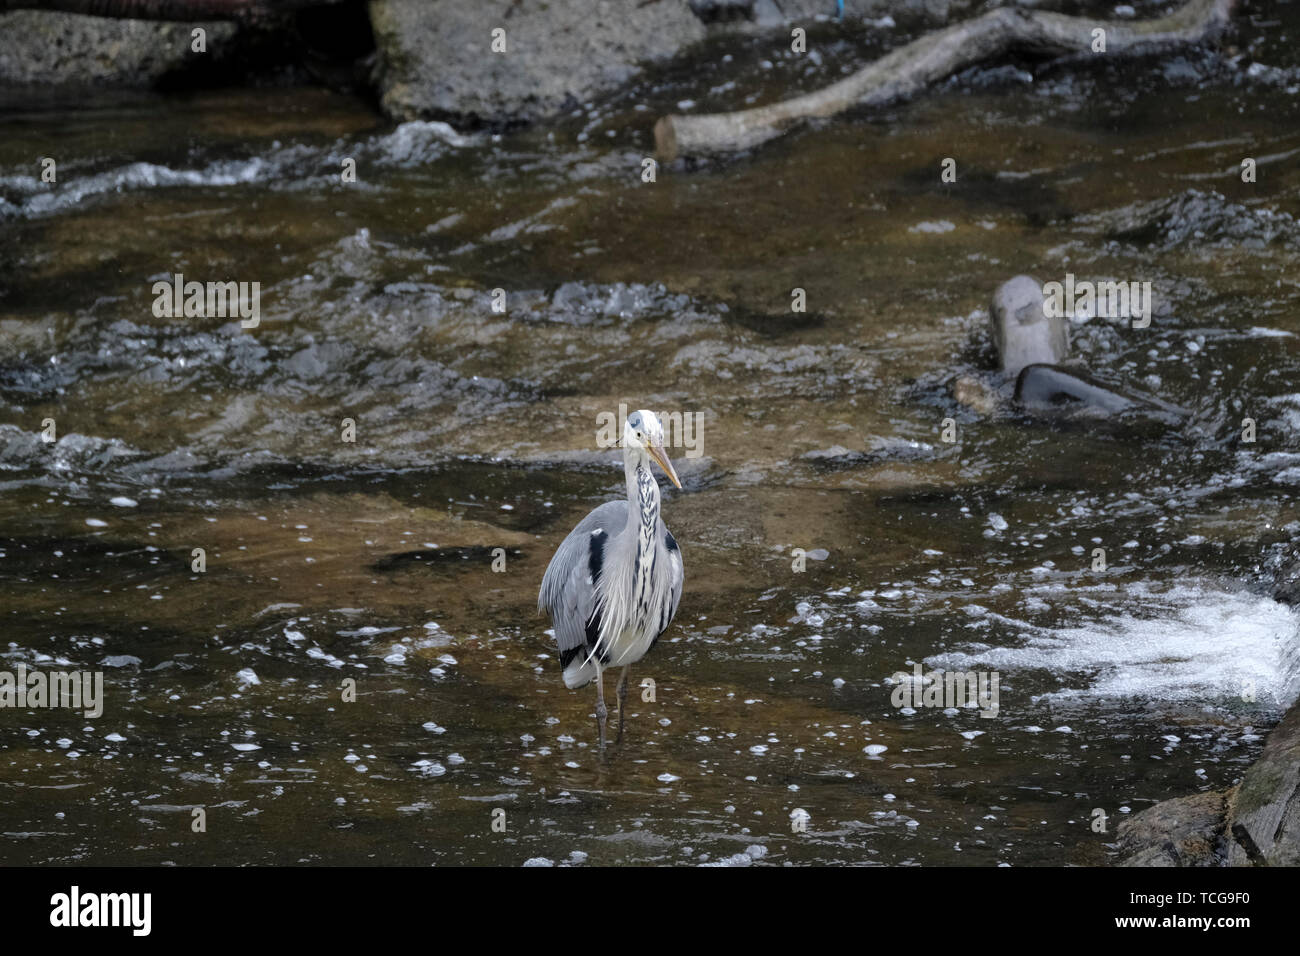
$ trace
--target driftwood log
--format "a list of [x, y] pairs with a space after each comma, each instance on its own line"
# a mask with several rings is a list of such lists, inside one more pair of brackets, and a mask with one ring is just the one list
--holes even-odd
[[654, 128], [658, 158], [668, 162], [680, 155], [724, 154], [750, 148], [777, 137], [803, 119], [830, 116], [857, 105], [875, 106], [902, 99], [951, 74], [1015, 50], [1060, 55], [1092, 53], [1095, 29], [1105, 30], [1105, 53], [1095, 55], [1137, 55], [1206, 42], [1219, 34], [1230, 19], [1236, 0], [1192, 0], [1168, 16], [1144, 21], [1109, 21], [1005, 7], [925, 35], [895, 50], [852, 75], [824, 89], [778, 103], [730, 113], [662, 116]]

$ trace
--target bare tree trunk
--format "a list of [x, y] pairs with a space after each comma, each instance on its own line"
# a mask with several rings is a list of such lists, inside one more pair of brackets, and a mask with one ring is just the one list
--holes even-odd
[[315, 6], [322, 6], [340, 2], [342, 0], [0, 0], [0, 13], [10, 10], [27, 9], [76, 13], [110, 18], [184, 22], [238, 20], [269, 16]]
[[656, 150], [665, 162], [680, 155], [723, 154], [749, 148], [776, 137], [804, 118], [830, 116], [856, 105], [879, 105], [908, 96], [959, 70], [1017, 49], [1062, 55], [1091, 53], [1096, 29], [1104, 31], [1105, 51], [1096, 55], [1130, 55], [1201, 43], [1220, 33], [1230, 19], [1236, 0], [1193, 0], [1167, 17], [1143, 21], [1107, 21], [1015, 8], [999, 8], [974, 19], [932, 32], [895, 50], [856, 73], [824, 89], [771, 105], [731, 113], [663, 116], [655, 125]]

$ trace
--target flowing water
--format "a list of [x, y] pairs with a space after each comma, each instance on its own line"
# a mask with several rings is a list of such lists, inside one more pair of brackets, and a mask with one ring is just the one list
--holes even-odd
[[[1300, 17], [1283, 5], [1279, 23], [1244, 23], [1237, 49], [1126, 64], [1006, 65], [968, 72], [909, 104], [828, 120], [731, 162], [672, 166], [641, 182], [654, 116], [678, 109], [733, 108], [826, 83], [908, 35], [907, 26], [862, 41], [822, 27], [819, 61], [719, 45], [554, 123], [501, 136], [420, 122], [387, 126], [361, 101], [312, 88], [180, 94], [6, 95], [0, 127], [0, 669], [103, 671], [104, 713], [0, 708], [0, 860], [10, 863], [648, 863], [1107, 864], [1118, 819], [1162, 799], [1232, 784], [1300, 687], [1296, 613], [1268, 596], [1272, 573], [1300, 526], [1300, 313], [1294, 254], [1300, 244], [1300, 82], [1291, 41]], [[587, 510], [624, 492], [619, 454], [597, 446], [598, 416], [622, 404], [701, 415], [698, 447], [672, 449], [685, 490], [665, 490], [663, 512], [685, 555], [686, 587], [675, 625], [633, 675], [627, 733], [603, 758], [595, 749], [594, 690], [566, 691], [535, 593], [552, 551]], [[1145, 331], [1097, 318], [1076, 324], [1075, 347], [1094, 370], [1191, 410], [1187, 427], [1033, 420], [1004, 405], [978, 412], [950, 397], [953, 376], [988, 377], [987, 301], [996, 285], [1019, 273], [1153, 282], [1156, 317]], [[154, 314], [154, 282], [259, 281], [261, 321]], [[915, 666], [998, 673], [999, 710], [893, 704]], [[41, 158], [56, 159], [58, 184], [41, 183]], [[1258, 159], [1258, 182], [1241, 182], [1242, 158]], [[957, 183], [939, 181], [944, 157], [957, 159]]]

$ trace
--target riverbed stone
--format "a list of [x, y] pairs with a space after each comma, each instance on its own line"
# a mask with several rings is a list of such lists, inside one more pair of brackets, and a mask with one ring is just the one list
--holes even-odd
[[1300, 866], [1300, 704], [1295, 704], [1269, 736], [1259, 759], [1247, 770], [1235, 791], [1229, 807], [1228, 825], [1232, 838], [1228, 850], [1229, 865]]
[[1293, 553], [1284, 560], [1274, 583], [1273, 597], [1278, 601], [1293, 606], [1300, 605], [1300, 554]]
[[1227, 802], [1227, 794], [1221, 791], [1211, 791], [1163, 801], [1121, 821], [1118, 830], [1118, 840], [1123, 866], [1176, 867], [1222, 865], [1224, 858], [1224, 838]]
[[[643, 5], [602, 0], [551, 0], [547, 3], [501, 4], [496, 19], [487, 16], [484, 7], [455, 0], [373, 0], [369, 9], [378, 52], [377, 79], [383, 110], [396, 119], [439, 118], [492, 123], [533, 120], [574, 108], [634, 77], [643, 63], [668, 58], [705, 36], [706, 27], [685, 2], [657, 2]], [[504, 29], [505, 53], [492, 53], [493, 29]]]
[[[154, 85], [166, 75], [192, 65], [201, 57], [219, 55], [221, 46], [231, 40], [238, 28], [232, 23], [171, 23], [105, 18], [71, 13], [23, 10], [0, 15], [0, 85], [97, 85], [144, 88]], [[196, 26], [206, 29], [206, 53], [193, 53], [191, 32]]]
[[1122, 822], [1118, 831], [1122, 866], [1300, 866], [1300, 703], [1295, 703], [1270, 735], [1259, 758], [1248, 768], [1237, 787], [1163, 801]]
[[[617, 0], [527, 0], [498, 6], [490, 17], [482, 5], [450, 0], [372, 0], [369, 10], [376, 46], [376, 66], [372, 77], [385, 113], [397, 120], [432, 118], [464, 123], [503, 124], [532, 121], [562, 113], [634, 78], [645, 64], [675, 57], [711, 32], [729, 33], [768, 32], [835, 16], [835, 0], [678, 0], [656, 0], [646, 3]], [[845, 28], [867, 21], [884, 25], [890, 13], [921, 16], [938, 25], [975, 12], [972, 0], [846, 0]], [[506, 53], [492, 53], [492, 29], [505, 30]]]

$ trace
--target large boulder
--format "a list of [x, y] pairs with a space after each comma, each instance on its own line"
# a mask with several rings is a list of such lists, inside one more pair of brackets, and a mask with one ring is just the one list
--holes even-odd
[[[398, 120], [425, 118], [498, 124], [539, 119], [560, 113], [631, 80], [645, 63], [671, 58], [706, 36], [708, 30], [740, 33], [786, 29], [792, 23], [803, 25], [835, 16], [836, 0], [554, 0], [522, 0], [492, 6], [453, 0], [370, 0], [370, 15], [377, 51], [374, 79], [385, 113]], [[874, 21], [892, 12], [922, 15], [939, 24], [974, 10], [973, 0], [846, 0], [844, 29], [860, 31], [862, 20]], [[506, 53], [491, 52], [492, 29], [505, 30]], [[988, 0], [994, 6], [1008, 0]], [[776, 41], [788, 45], [788, 35]]]
[[1272, 866], [1300, 866], [1300, 703], [1292, 707], [1284, 719], [1269, 735], [1259, 759], [1246, 771], [1230, 802], [1228, 822], [1232, 838], [1228, 850], [1229, 865], [1266, 864]]
[[1124, 866], [1177, 867], [1222, 865], [1225, 860], [1224, 836], [1227, 798], [1224, 792], [1211, 791], [1161, 802], [1121, 821], [1118, 832], [1118, 842]]
[[[705, 36], [706, 27], [686, 3], [664, 1], [646, 4], [600, 0], [525, 0], [517, 5], [498, 4], [494, 18], [483, 5], [455, 0], [374, 0], [369, 9], [378, 53], [377, 79], [384, 111], [396, 119], [439, 118], [496, 123], [536, 119], [564, 111], [632, 78], [644, 62], [668, 58]], [[492, 29], [505, 30], [506, 53], [492, 53]]]
[[[232, 23], [167, 23], [105, 18], [69, 13], [22, 10], [0, 15], [0, 83], [8, 85], [107, 85], [123, 87], [149, 87], [168, 74], [182, 69], [204, 56], [214, 56], [238, 29]], [[192, 52], [192, 31], [196, 26], [205, 29], [206, 54]]]
[[1203, 793], [1161, 802], [1122, 822], [1119, 828], [1119, 849], [1123, 866], [1300, 866], [1300, 703], [1296, 703], [1269, 736], [1259, 759], [1246, 771], [1238, 785], [1230, 790]]

